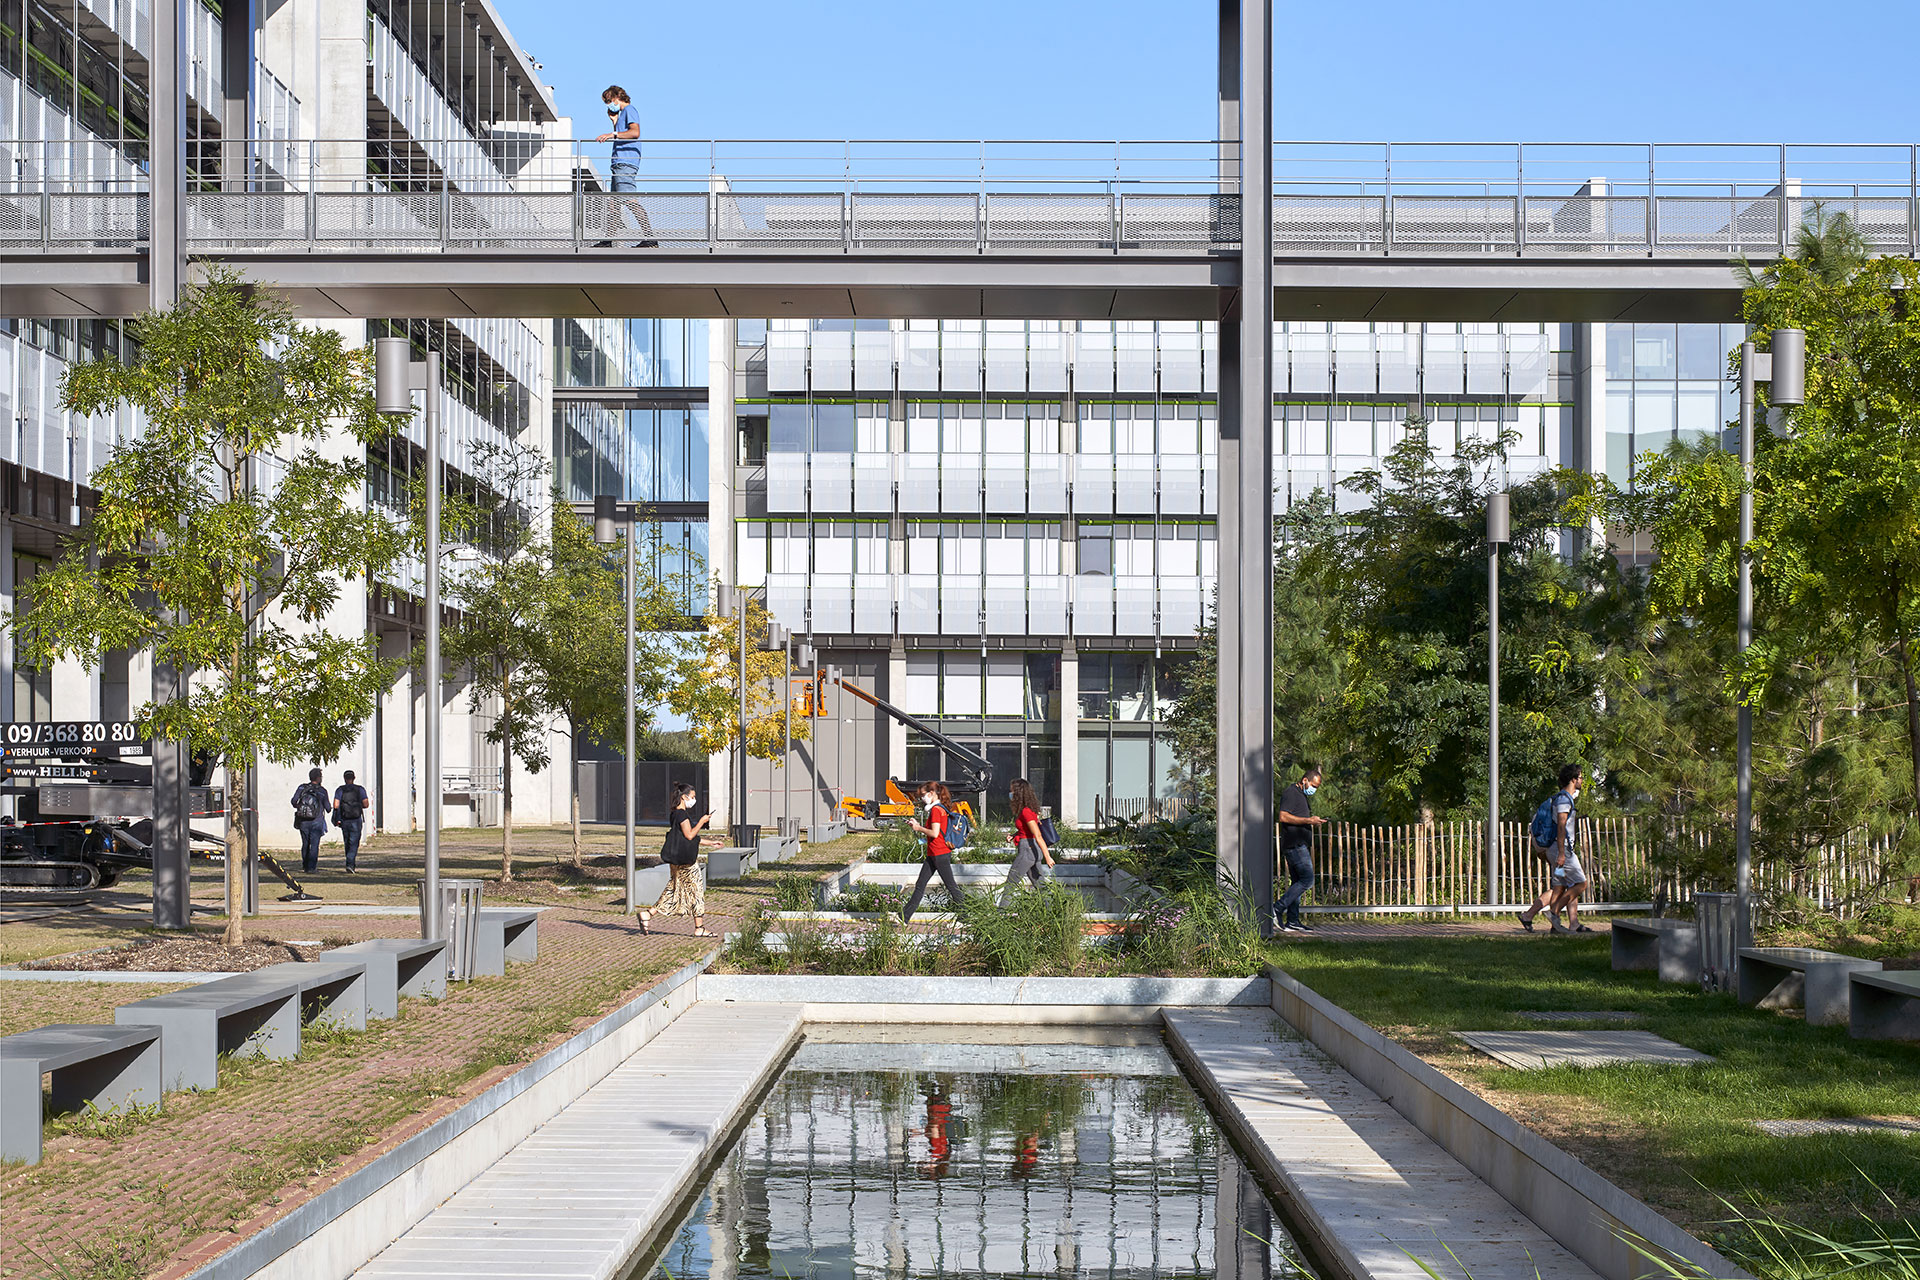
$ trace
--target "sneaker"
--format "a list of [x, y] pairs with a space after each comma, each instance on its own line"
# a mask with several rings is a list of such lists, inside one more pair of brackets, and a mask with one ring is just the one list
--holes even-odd
[[1579, 924], [1572, 929], [1571, 932], [1580, 933], [1589, 933], [1596, 932], [1591, 927], [1584, 924]]
[[1313, 928], [1304, 924], [1304, 922], [1296, 922], [1292, 925], [1292, 929], [1297, 932], [1306, 933], [1314, 932]]
[[1523, 930], [1529, 933], [1534, 932], [1534, 922], [1526, 916], [1524, 912], [1518, 912], [1515, 916]]
[[612, 248], [614, 244], [609, 240], [605, 240], [594, 243], [591, 247], [598, 248]]

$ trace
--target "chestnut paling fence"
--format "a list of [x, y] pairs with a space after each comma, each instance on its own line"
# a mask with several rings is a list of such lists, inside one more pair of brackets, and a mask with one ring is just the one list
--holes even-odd
[[[1486, 823], [1463, 821], [1387, 826], [1332, 823], [1313, 834], [1316, 881], [1306, 903], [1323, 909], [1392, 912], [1486, 909]], [[1628, 818], [1581, 819], [1577, 849], [1590, 881], [1585, 900], [1610, 904], [1646, 903], [1661, 889], [1670, 903], [1687, 903], [1696, 891], [1726, 890], [1727, 885], [1695, 882], [1655, 867], [1652, 824]], [[1849, 916], [1893, 886], [1893, 837], [1870, 837], [1863, 831], [1821, 850], [1806, 867], [1756, 866], [1755, 889], [1762, 901], [1788, 895], [1809, 899], [1825, 909]], [[1550, 868], [1533, 854], [1527, 822], [1499, 823], [1495, 901], [1505, 904], [1528, 902], [1547, 885]], [[1692, 837], [1704, 847], [1705, 835]]]

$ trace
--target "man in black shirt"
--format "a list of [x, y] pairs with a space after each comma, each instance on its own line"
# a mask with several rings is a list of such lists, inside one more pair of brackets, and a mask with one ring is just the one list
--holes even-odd
[[1279, 810], [1281, 853], [1291, 878], [1290, 888], [1273, 907], [1276, 931], [1302, 933], [1311, 931], [1302, 923], [1299, 901], [1315, 882], [1310, 845], [1312, 828], [1325, 825], [1326, 818], [1313, 816], [1311, 799], [1322, 780], [1322, 773], [1314, 764], [1303, 765], [1301, 780], [1283, 793]]

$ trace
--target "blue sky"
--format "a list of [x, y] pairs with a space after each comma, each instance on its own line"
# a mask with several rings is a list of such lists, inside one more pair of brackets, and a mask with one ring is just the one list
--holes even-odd
[[[1211, 0], [966, 0], [965, 4], [914, 0], [727, 0], [722, 5], [496, 0], [511, 31], [539, 61], [581, 134], [600, 132], [599, 90], [613, 80], [630, 89], [650, 137], [1211, 138], [1215, 7]], [[1754, 0], [1739, 6], [1700, 0], [1620, 0], [1572, 6], [1502, 0], [1444, 4], [1431, 0], [1277, 0], [1276, 133], [1286, 139], [1765, 142], [1910, 141], [1920, 136], [1912, 60], [1920, 41], [1920, 0]], [[1735, 19], [1752, 40], [1730, 36]]]

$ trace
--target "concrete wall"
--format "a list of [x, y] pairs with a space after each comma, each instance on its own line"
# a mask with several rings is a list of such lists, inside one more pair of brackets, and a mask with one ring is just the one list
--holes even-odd
[[1624, 1236], [1635, 1236], [1651, 1247], [1715, 1277], [1745, 1277], [1749, 1274], [1567, 1153], [1277, 968], [1269, 966], [1274, 1008], [1280, 1016], [1587, 1265], [1609, 1280], [1644, 1280], [1673, 1274], [1639, 1254]]

